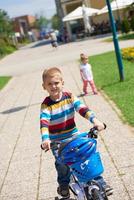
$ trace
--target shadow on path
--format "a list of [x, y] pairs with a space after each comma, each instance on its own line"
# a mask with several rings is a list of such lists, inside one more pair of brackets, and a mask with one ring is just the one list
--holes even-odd
[[32, 46], [31, 48], [34, 48], [39, 47], [45, 45], [51, 44], [51, 41], [49, 40], [43, 40], [38, 43]]
[[42, 103], [36, 103], [34, 104], [33, 104], [25, 106], [20, 106], [9, 109], [2, 112], [0, 112], [0, 114], [9, 114], [23, 110], [29, 107], [36, 106], [36, 105], [40, 105]]

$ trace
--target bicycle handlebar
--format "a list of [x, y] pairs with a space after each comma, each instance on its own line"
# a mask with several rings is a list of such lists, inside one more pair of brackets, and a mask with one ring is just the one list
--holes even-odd
[[[91, 128], [87, 135], [88, 135], [89, 138], [92, 138], [97, 139], [98, 137], [98, 129], [95, 125], [95, 127]], [[57, 142], [53, 142], [49, 145], [51, 145], [51, 149], [57, 148], [59, 144], [60, 145], [63, 143], [59, 141], [55, 141]], [[42, 143], [41, 146], [40, 146], [43, 151], [44, 149], [46, 153], [48, 150], [49, 149], [45, 149], [42, 147]], [[75, 139], [76, 137], [69, 139], [67, 143]], [[107, 124], [103, 123], [104, 125], [104, 129], [106, 129], [106, 125]], [[63, 145], [62, 146], [63, 148]]]
[[[95, 127], [91, 128], [89, 132], [88, 133], [88, 137], [91, 138], [98, 138], [98, 129], [95, 125]], [[107, 124], [103, 123], [104, 127], [104, 129], [106, 129], [106, 125]]]

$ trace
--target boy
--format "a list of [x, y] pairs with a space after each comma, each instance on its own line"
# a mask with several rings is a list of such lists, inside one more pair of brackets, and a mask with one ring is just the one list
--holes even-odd
[[86, 96], [88, 93], [87, 91], [88, 83], [90, 84], [93, 94], [96, 94], [94, 95], [98, 94], [97, 91], [93, 78], [93, 74], [92, 71], [91, 66], [88, 62], [88, 56], [84, 55], [86, 54], [81, 53], [80, 56], [81, 63], [80, 66], [80, 73], [82, 78], [83, 84], [83, 91]]
[[[74, 118], [75, 111], [76, 111], [82, 116], [91, 122], [95, 126], [97, 126], [98, 130], [100, 130], [104, 129], [104, 124], [99, 121], [95, 116], [95, 114], [76, 97], [71, 94], [72, 93], [67, 92], [63, 92], [64, 81], [63, 80], [62, 74], [59, 68], [54, 67], [48, 69], [44, 71], [42, 76], [43, 82], [42, 86], [48, 92], [49, 96], [46, 97], [41, 105], [40, 122], [41, 126], [42, 148], [48, 150], [50, 149], [50, 145], [51, 141], [57, 140], [61, 140], [69, 138], [77, 134], [79, 134], [79, 131], [76, 126]], [[57, 192], [63, 197], [67, 198], [71, 195], [69, 195], [69, 191], [70, 171], [68, 166], [61, 164], [60, 164], [56, 161], [55, 160], [55, 165], [57, 172], [58, 176], [57, 180], [59, 185]]]

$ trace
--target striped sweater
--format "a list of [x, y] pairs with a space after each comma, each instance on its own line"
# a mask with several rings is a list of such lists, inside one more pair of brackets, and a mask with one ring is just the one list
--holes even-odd
[[71, 93], [65, 92], [63, 92], [62, 97], [59, 101], [52, 101], [50, 97], [46, 97], [42, 104], [41, 105], [40, 120], [40, 124], [42, 141], [47, 140], [45, 139], [56, 140], [60, 140], [72, 137], [73, 135], [78, 133], [78, 130], [76, 126], [74, 118], [75, 112], [76, 111], [83, 117], [90, 121], [91, 123], [95, 116], [93, 112], [86, 106], [76, 97], [74, 97]]

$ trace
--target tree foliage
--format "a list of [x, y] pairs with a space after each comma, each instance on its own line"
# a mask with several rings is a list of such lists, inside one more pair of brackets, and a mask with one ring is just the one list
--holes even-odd
[[1, 9], [0, 10], [0, 37], [6, 37], [10, 35], [13, 29], [12, 27], [12, 23], [11, 20], [8, 15], [7, 12]]
[[125, 18], [122, 22], [122, 32], [124, 33], [128, 33], [130, 30], [130, 24], [127, 18]]
[[53, 30], [54, 29], [58, 29], [59, 31], [60, 27], [60, 19], [56, 13], [52, 18], [51, 21]]
[[133, 15], [130, 22], [132, 31], [134, 31], [134, 17]]
[[49, 20], [45, 17], [44, 18], [43, 14], [38, 15], [37, 13], [36, 18], [37, 19], [35, 23], [35, 27], [40, 30], [44, 27], [45, 27], [49, 24]]

